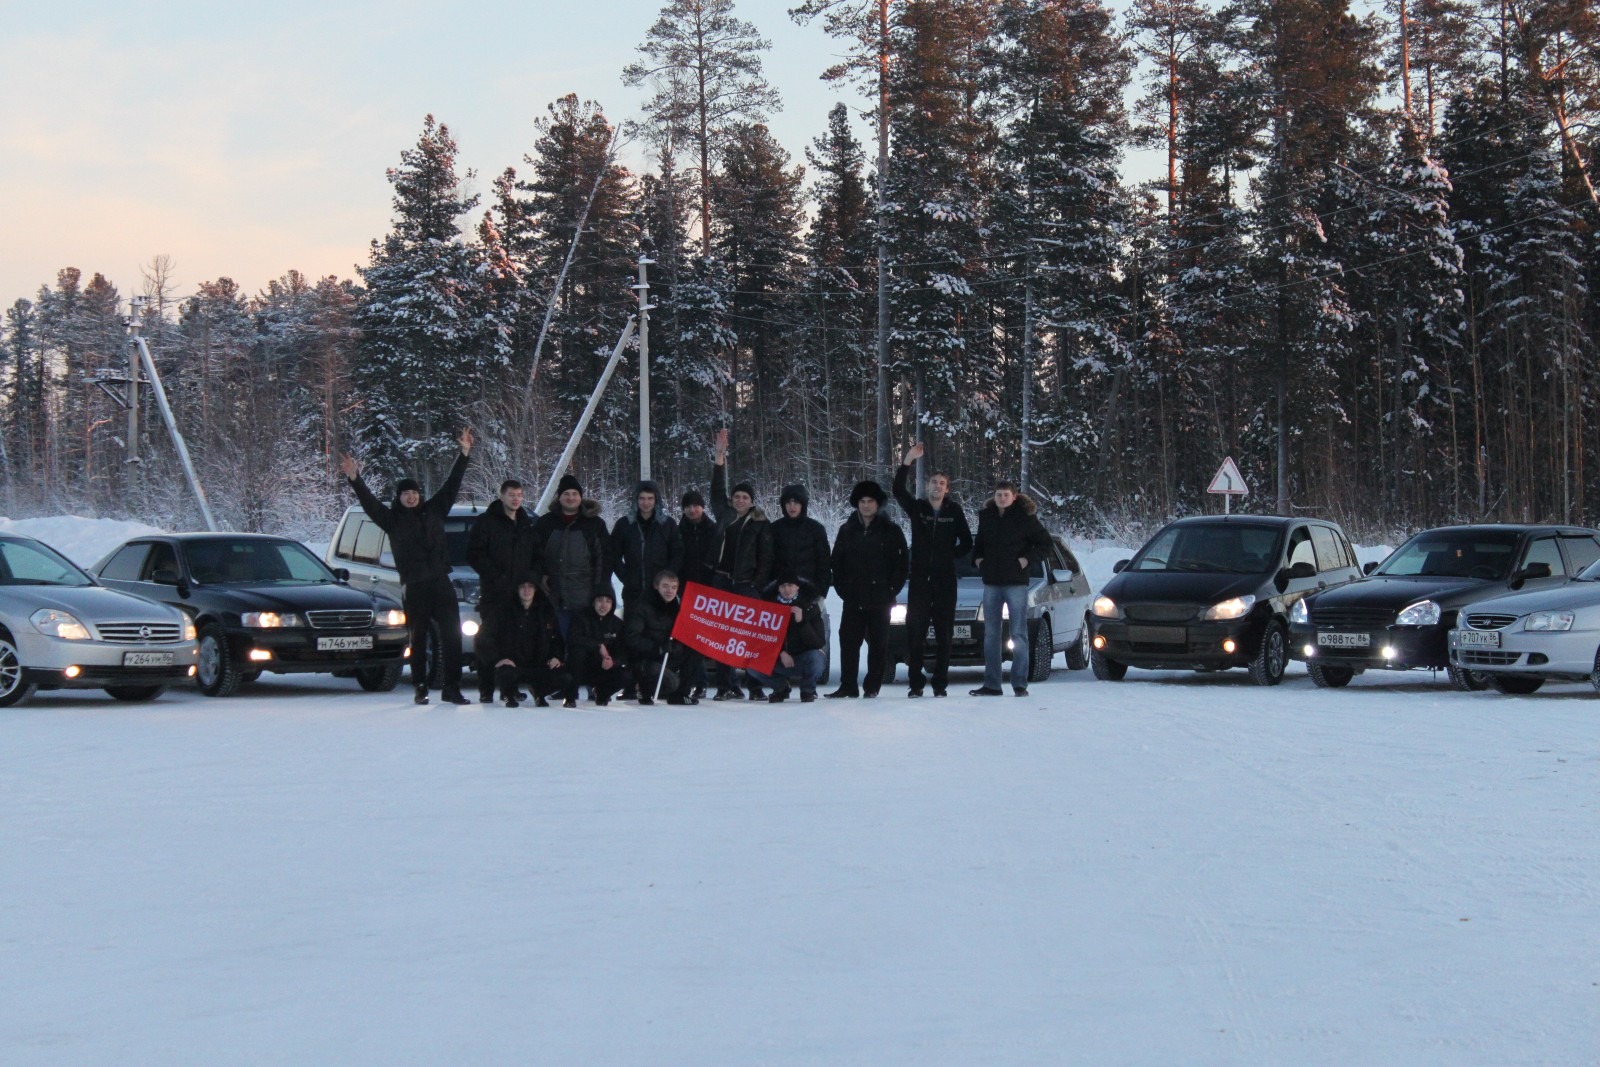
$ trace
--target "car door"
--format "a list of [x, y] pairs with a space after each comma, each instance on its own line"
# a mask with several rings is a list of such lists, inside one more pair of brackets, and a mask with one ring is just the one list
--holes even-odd
[[[1273, 598], [1275, 610], [1284, 613], [1299, 599], [1327, 585], [1327, 580], [1320, 575], [1311, 529], [1307, 524], [1293, 526], [1286, 541], [1279, 572], [1284, 578], [1279, 597]], [[1288, 576], [1288, 572], [1294, 569], [1298, 565], [1309, 565], [1310, 571], [1299, 577]]]
[[[134, 542], [118, 552], [103, 570], [103, 581], [114, 588], [155, 601], [181, 608], [190, 607], [179, 594], [179, 584], [184, 578], [176, 548], [172, 543], [164, 541]], [[142, 556], [131, 552], [124, 561], [123, 552], [137, 547], [143, 549]], [[111, 573], [114, 563], [118, 565], [115, 578]]]

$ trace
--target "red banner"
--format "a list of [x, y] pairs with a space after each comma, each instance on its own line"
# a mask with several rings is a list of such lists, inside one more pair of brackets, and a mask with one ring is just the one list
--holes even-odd
[[771, 674], [782, 650], [791, 614], [787, 605], [746, 597], [691, 582], [685, 585], [680, 609], [671, 636], [692, 650], [719, 662], [735, 667], [749, 668], [763, 674]]

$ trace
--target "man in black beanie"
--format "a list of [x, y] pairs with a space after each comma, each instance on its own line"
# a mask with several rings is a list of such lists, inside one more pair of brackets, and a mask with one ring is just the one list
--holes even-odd
[[611, 581], [610, 539], [596, 501], [585, 498], [579, 481], [569, 473], [560, 478], [556, 500], [536, 522], [533, 533], [534, 562], [543, 577], [544, 589], [554, 608], [561, 635], [565, 641], [572, 620], [578, 612], [590, 609], [593, 590]]
[[391, 550], [403, 589], [403, 601], [410, 633], [412, 680], [417, 704], [429, 703], [426, 652], [431, 623], [437, 625], [440, 647], [433, 652], [442, 662], [441, 701], [462, 705], [469, 703], [460, 691], [461, 639], [458, 599], [450, 577], [451, 565], [444, 523], [457, 497], [473, 444], [471, 428], [464, 428], [458, 439], [460, 452], [441, 489], [424, 503], [418, 481], [407, 477], [397, 482], [395, 499], [390, 506], [382, 504], [361, 479], [359, 463], [350, 455], [341, 455], [340, 470], [350, 483], [368, 517], [388, 534]]

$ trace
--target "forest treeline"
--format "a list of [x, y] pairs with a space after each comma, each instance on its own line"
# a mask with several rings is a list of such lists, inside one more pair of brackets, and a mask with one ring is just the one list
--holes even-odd
[[[480, 434], [471, 491], [483, 496], [508, 471], [542, 485], [635, 306], [639, 256], [650, 258], [653, 473], [671, 495], [705, 481], [713, 432], [731, 427], [733, 473], [768, 488], [802, 480], [821, 500], [842, 497], [859, 477], [884, 477], [915, 438], [969, 497], [999, 475], [1019, 476], [1059, 526], [1094, 533], [1216, 507], [1203, 490], [1224, 455], [1234, 455], [1254, 488], [1250, 508], [1322, 514], [1374, 534], [1454, 520], [1600, 521], [1600, 439], [1592, 429], [1600, 377], [1600, 232], [1593, 173], [1600, 104], [1600, 29], [1588, 0], [1390, 0], [1382, 12], [1360, 15], [1343, 0], [1138, 0], [1121, 16], [1091, 0], [805, 0], [790, 18], [839, 39], [838, 102], [798, 158], [765, 125], [782, 103], [761, 72], [769, 41], [726, 0], [669, 0], [620, 79], [646, 95], [629, 122], [576, 92], [548, 104], [524, 157], [471, 194], [448, 126], [431, 116], [388, 174], [394, 215], [355, 279], [287, 274], [252, 294], [223, 277], [178, 296], [162, 256], [145, 269], [143, 325], [219, 519], [236, 529], [304, 531], [338, 514], [337, 453], [354, 449], [372, 471], [440, 475], [464, 423]], [[10, 514], [69, 509], [182, 524], [195, 521], [158, 422], [147, 419], [143, 466], [123, 464], [125, 417], [91, 372], [126, 365], [126, 297], [102, 275], [70, 269], [7, 308], [0, 338], [0, 503]], [[629, 352], [575, 460], [587, 486], [620, 501], [638, 474], [637, 362]], [[1128, 182], [1124, 162], [1134, 148], [1166, 154], [1157, 181]], [[631, 170], [617, 161], [622, 138], [648, 162]]]

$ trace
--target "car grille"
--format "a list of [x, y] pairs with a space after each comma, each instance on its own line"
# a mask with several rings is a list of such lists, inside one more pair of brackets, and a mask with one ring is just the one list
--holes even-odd
[[307, 619], [311, 627], [319, 629], [359, 629], [371, 626], [374, 614], [371, 610], [315, 610], [306, 612]]
[[1467, 649], [1457, 649], [1457, 656], [1460, 663], [1467, 667], [1486, 667], [1507, 666], [1516, 664], [1521, 657], [1520, 652]]
[[1312, 606], [1310, 610], [1313, 623], [1320, 627], [1362, 630], [1385, 628], [1394, 624], [1396, 616], [1395, 610], [1380, 608], [1351, 608]]
[[182, 626], [176, 623], [135, 623], [105, 623], [95, 625], [102, 641], [111, 643], [138, 644], [179, 642], [182, 638]]
[[1498, 630], [1510, 625], [1516, 621], [1517, 616], [1512, 614], [1482, 613], [1468, 615], [1465, 619], [1465, 627], [1476, 630]]
[[1124, 605], [1124, 614], [1128, 620], [1144, 622], [1182, 622], [1192, 619], [1196, 614], [1198, 609], [1194, 604], [1137, 603]]

